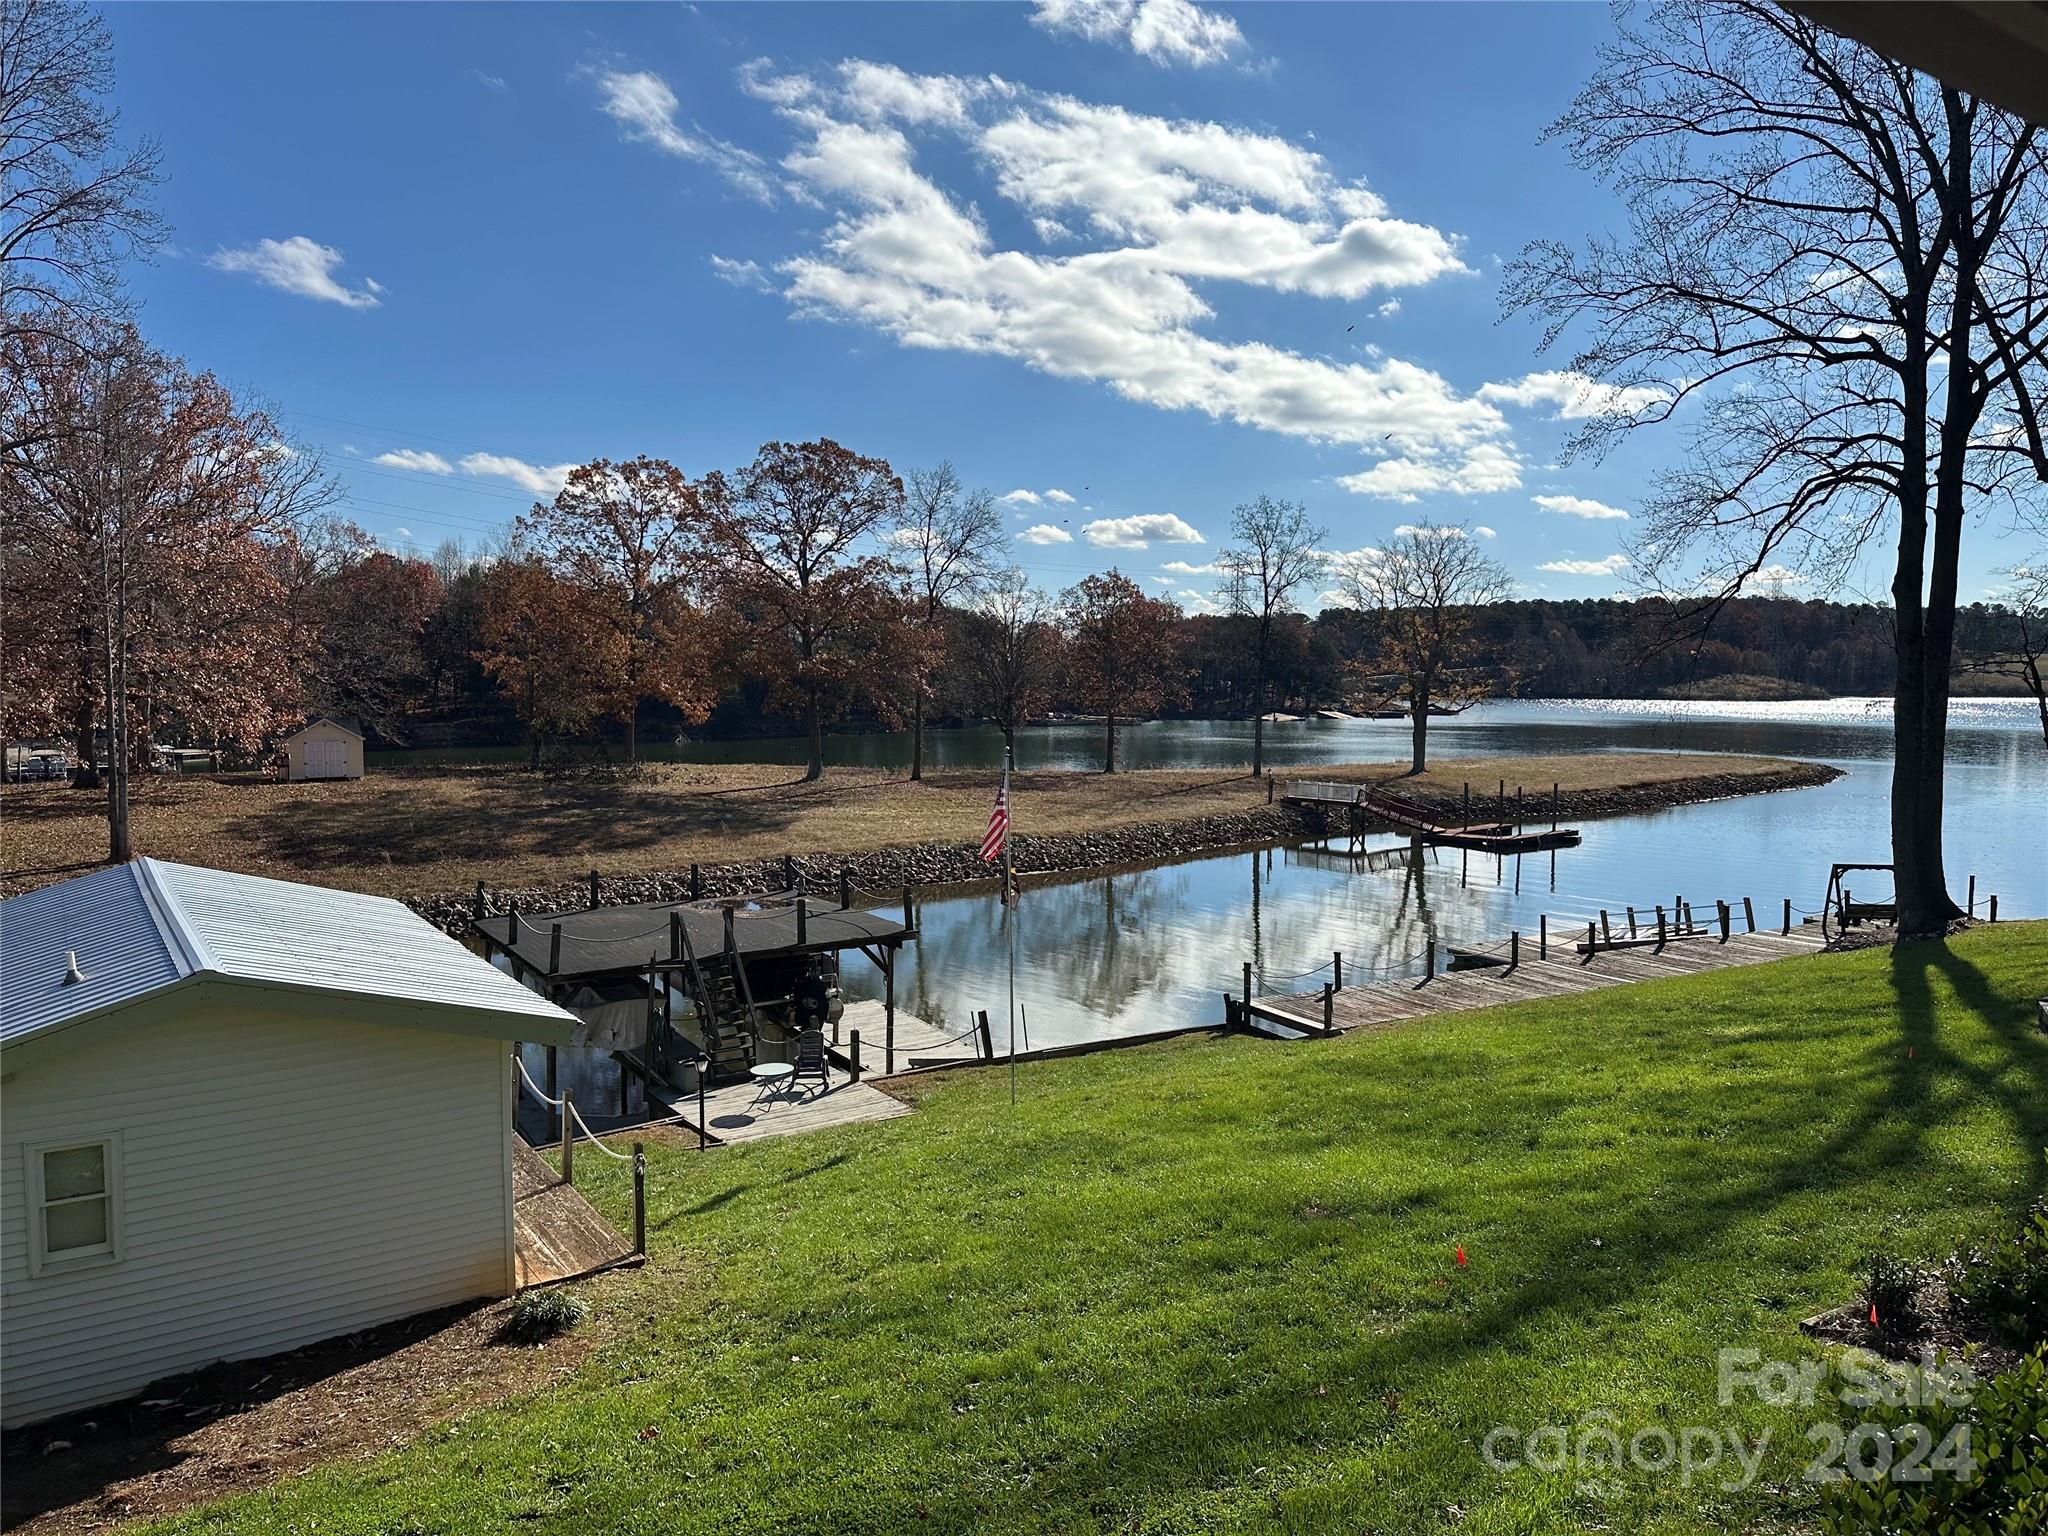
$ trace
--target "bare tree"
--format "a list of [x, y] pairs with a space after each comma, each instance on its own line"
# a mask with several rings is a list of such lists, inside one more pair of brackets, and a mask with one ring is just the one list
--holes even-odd
[[1466, 528], [1425, 523], [1401, 529], [1382, 548], [1360, 551], [1343, 559], [1337, 575], [1350, 603], [1367, 615], [1372, 649], [1365, 665], [1394, 674], [1411, 717], [1411, 775], [1425, 771], [1430, 709], [1448, 697], [1461, 705], [1483, 695], [1490, 685], [1483, 674], [1460, 670], [1471, 658], [1474, 607], [1512, 597], [1515, 583], [1505, 567], [1483, 553]]
[[1252, 620], [1253, 700], [1254, 724], [1252, 774], [1263, 774], [1263, 729], [1268, 708], [1269, 663], [1275, 620], [1294, 607], [1294, 593], [1304, 584], [1319, 577], [1326, 569], [1326, 558], [1316, 547], [1328, 537], [1325, 529], [1309, 524], [1303, 505], [1260, 496], [1232, 511], [1232, 532], [1238, 544], [1220, 553], [1217, 563], [1224, 577], [1221, 592], [1231, 614]]
[[2009, 642], [1981, 654], [1964, 656], [1962, 669], [2020, 677], [2036, 702], [2045, 741], [2048, 740], [2048, 660], [2048, 550], [2029, 561], [2008, 571], [2009, 584], [1993, 595], [1993, 600], [2010, 618]]
[[909, 573], [908, 587], [922, 642], [911, 682], [913, 700], [911, 779], [922, 780], [925, 716], [933, 672], [943, 658], [945, 608], [978, 590], [1003, 547], [1002, 519], [991, 494], [984, 489], [966, 492], [951, 462], [942, 462], [933, 468], [912, 472], [892, 542]]
[[0, 0], [0, 326], [6, 334], [32, 329], [75, 346], [95, 334], [82, 322], [111, 318], [120, 308], [122, 262], [155, 249], [165, 228], [147, 202], [159, 177], [157, 147], [147, 141], [126, 149], [115, 143], [117, 116], [102, 99], [113, 83], [112, 40], [99, 11], [63, 0]]
[[1548, 338], [1591, 331], [1572, 366], [1587, 376], [1585, 450], [1685, 411], [1691, 434], [1685, 465], [1665, 477], [1636, 545], [1644, 575], [1659, 588], [1693, 592], [1707, 615], [1773, 562], [1791, 558], [1837, 574], [1888, 527], [1897, 529], [1892, 585], [1897, 655], [1891, 833], [1902, 939], [1937, 934], [1958, 910], [1947, 893], [1941, 840], [1944, 753], [1962, 529], [1970, 512], [1999, 499], [2026, 513], [2048, 471], [2039, 410], [2048, 373], [2048, 172], [2040, 129], [1761, 0], [1665, 0], [1603, 50], [1602, 68], [1551, 132], [1626, 198], [1631, 238], [1532, 245], [1510, 271], [1506, 305], [1549, 316]]
[[1041, 708], [1050, 695], [1058, 669], [1061, 642], [1054, 605], [1021, 568], [1010, 567], [991, 575], [972, 607], [960, 617], [959, 663], [970, 705], [992, 718], [1003, 732], [1006, 746], [1014, 757], [1017, 730]]

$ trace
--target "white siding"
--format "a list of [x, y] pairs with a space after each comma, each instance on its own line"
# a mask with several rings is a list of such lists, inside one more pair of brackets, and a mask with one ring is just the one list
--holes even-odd
[[[308, 1023], [243, 1011], [177, 1015], [169, 999], [117, 1027], [8, 1065], [0, 1152], [0, 1370], [7, 1426], [123, 1396], [162, 1376], [227, 1359], [257, 1356], [510, 1288], [511, 1258], [506, 1045], [496, 1040], [346, 1022]], [[121, 1138], [122, 1256], [117, 1263], [28, 1276], [23, 1146], [116, 1132]]]

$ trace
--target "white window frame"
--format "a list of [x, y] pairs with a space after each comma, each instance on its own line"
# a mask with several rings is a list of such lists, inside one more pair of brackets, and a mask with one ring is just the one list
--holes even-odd
[[[24, 1176], [26, 1180], [29, 1272], [32, 1278], [120, 1262], [123, 1249], [122, 1157], [120, 1133], [112, 1132], [100, 1135], [54, 1139], [24, 1144]], [[105, 1198], [108, 1206], [108, 1240], [92, 1247], [65, 1249], [52, 1254], [46, 1250], [44, 1159], [48, 1153], [86, 1148], [101, 1148], [107, 1185], [105, 1195], [79, 1198]]]

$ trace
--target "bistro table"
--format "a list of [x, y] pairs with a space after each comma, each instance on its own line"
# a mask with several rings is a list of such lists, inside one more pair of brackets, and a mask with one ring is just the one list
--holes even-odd
[[756, 1106], [765, 1098], [771, 1098], [794, 1077], [794, 1065], [788, 1062], [761, 1062], [749, 1067], [749, 1075], [757, 1087], [753, 1102]]

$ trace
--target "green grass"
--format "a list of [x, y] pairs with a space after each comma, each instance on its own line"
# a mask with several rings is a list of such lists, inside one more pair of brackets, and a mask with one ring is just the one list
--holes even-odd
[[[1029, 1067], [1013, 1112], [1001, 1072], [964, 1073], [931, 1088], [914, 1118], [739, 1150], [651, 1149], [650, 1268], [607, 1300], [621, 1335], [566, 1388], [470, 1416], [378, 1461], [327, 1470], [177, 1521], [177, 1529], [412, 1532], [1343, 1531], [1557, 1532], [1776, 1529], [1812, 1516], [1803, 1434], [1819, 1411], [1715, 1404], [1715, 1350], [1751, 1346], [1770, 1359], [1813, 1356], [1795, 1320], [1851, 1298], [1855, 1261], [1874, 1246], [1926, 1262], [1991, 1231], [2042, 1184], [2048, 1125], [2048, 1044], [2030, 1020], [2048, 977], [2048, 924], [2014, 924], [1907, 951], [1808, 958], [1440, 1020], [1334, 1042], [1193, 1041]], [[1599, 1409], [1623, 1430], [1703, 1424], [1773, 1437], [1762, 1485], [1742, 1493], [1645, 1473], [1587, 1492], [1573, 1473], [1493, 1472], [1477, 1451], [1490, 1426], [1569, 1422]], [[607, 1166], [595, 1198], [623, 1218], [625, 1183]]]

